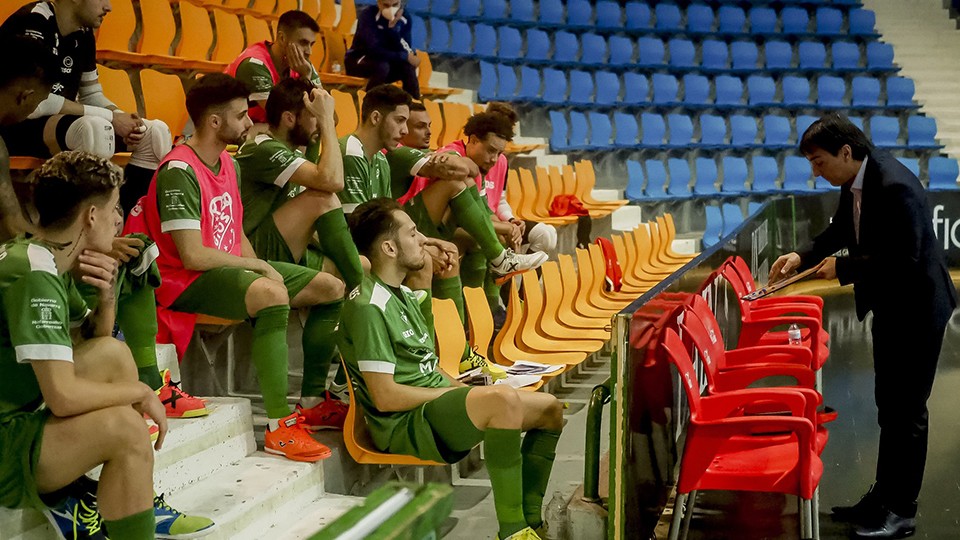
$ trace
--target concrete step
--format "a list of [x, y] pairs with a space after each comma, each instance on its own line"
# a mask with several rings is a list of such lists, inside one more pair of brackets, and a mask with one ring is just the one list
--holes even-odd
[[284, 540], [306, 540], [318, 531], [354, 507], [359, 505], [365, 500], [361, 497], [355, 497], [327, 494], [319, 502], [312, 511], [305, 512], [302, 518], [290, 528], [283, 531], [274, 537]]

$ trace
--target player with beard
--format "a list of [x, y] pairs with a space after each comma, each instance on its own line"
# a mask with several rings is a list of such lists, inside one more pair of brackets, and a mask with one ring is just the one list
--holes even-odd
[[316, 461], [331, 456], [330, 450], [310, 437], [298, 412], [291, 413], [287, 400], [288, 351], [286, 333], [290, 309], [333, 302], [344, 297], [343, 283], [329, 274], [287, 263], [259, 260], [242, 229], [243, 211], [239, 190], [239, 174], [234, 159], [225, 151], [228, 144], [241, 144], [252, 125], [247, 113], [248, 88], [227, 74], [210, 74], [197, 81], [187, 93], [186, 107], [197, 129], [194, 137], [168, 154], [141, 202], [147, 235], [155, 240], [161, 252], [157, 262], [163, 282], [156, 292], [158, 305], [173, 312], [207, 315], [234, 320], [252, 319], [254, 330], [250, 354], [259, 381], [268, 419], [264, 450], [299, 461]]

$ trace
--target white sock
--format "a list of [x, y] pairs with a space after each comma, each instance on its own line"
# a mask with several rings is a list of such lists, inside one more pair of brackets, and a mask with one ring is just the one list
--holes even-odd
[[310, 396], [302, 396], [300, 399], [300, 404], [303, 409], [308, 409], [314, 407], [318, 405], [324, 401], [324, 397]]
[[279, 427], [279, 423], [281, 419], [268, 419], [268, 425], [267, 427], [269, 431], [275, 431], [280, 428]]
[[500, 254], [499, 256], [490, 261], [490, 265], [491, 264], [495, 266], [499, 265], [504, 259], [507, 253], [508, 252], [504, 249]]

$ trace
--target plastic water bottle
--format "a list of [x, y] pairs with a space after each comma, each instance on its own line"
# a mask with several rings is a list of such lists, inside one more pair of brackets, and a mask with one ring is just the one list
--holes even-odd
[[340, 63], [338, 62], [333, 62], [332, 66], [331, 64], [331, 69], [332, 73], [336, 74], [340, 74], [342, 71], [342, 67]]
[[545, 516], [547, 528], [544, 540], [566, 540], [567, 521], [566, 510], [566, 501], [560, 491], [556, 491], [547, 506]]
[[787, 332], [788, 334], [788, 341], [790, 345], [800, 346], [802, 341], [801, 336], [801, 330], [797, 323], [792, 323]]

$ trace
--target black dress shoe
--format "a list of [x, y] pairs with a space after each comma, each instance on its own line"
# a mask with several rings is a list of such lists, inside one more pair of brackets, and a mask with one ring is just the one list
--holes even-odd
[[912, 517], [909, 518], [900, 516], [890, 511], [886, 511], [883, 517], [872, 522], [858, 527], [855, 532], [857, 538], [886, 539], [895, 539], [904, 538], [914, 535], [916, 528], [916, 519]]
[[872, 485], [866, 494], [862, 496], [859, 502], [851, 506], [836, 506], [832, 507], [832, 516], [835, 521], [840, 521], [856, 523], [864, 523], [872, 521], [878, 514], [882, 514], [882, 505], [875, 485]]

